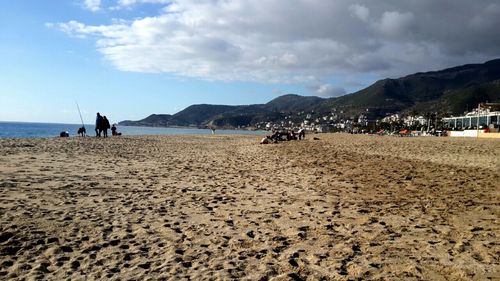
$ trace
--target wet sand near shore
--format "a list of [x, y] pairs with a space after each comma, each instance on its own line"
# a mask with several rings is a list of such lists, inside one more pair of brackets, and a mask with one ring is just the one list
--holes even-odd
[[445, 138], [407, 138], [336, 134], [318, 134], [319, 141], [307, 135], [305, 140], [259, 146], [259, 136], [151, 136], [139, 137], [0, 140], [0, 279], [22, 280], [27, 279], [73, 280], [92, 279], [133, 280], [422, 280], [500, 280], [500, 142], [496, 140]]

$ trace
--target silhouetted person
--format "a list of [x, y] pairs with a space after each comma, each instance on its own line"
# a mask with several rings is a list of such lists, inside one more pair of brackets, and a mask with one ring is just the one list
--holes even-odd
[[96, 136], [96, 137], [100, 137], [101, 135], [103, 123], [103, 118], [98, 111], [96, 118], [95, 128]]
[[82, 127], [80, 127], [77, 132], [78, 134], [79, 135], [83, 137], [87, 136], [86, 135], [86, 130], [84, 126]]
[[117, 131], [117, 129], [116, 124], [113, 124], [111, 128], [112, 134], [114, 136], [121, 136], [122, 134], [122, 133]]
[[304, 128], [300, 128], [298, 132], [298, 138], [299, 140], [304, 139], [305, 139], [305, 130]]
[[110, 122], [108, 120], [106, 116], [104, 116], [102, 121], [102, 125], [103, 135], [105, 138], [108, 136], [108, 129], [110, 129], [111, 125], [110, 127]]

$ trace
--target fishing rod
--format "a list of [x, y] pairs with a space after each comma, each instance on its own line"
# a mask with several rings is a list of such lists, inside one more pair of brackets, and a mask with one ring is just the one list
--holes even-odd
[[82, 127], [85, 128], [85, 127], [81, 113], [79, 106], [77, 101], [75, 99], [75, 103], [76, 103], [80, 118], [81, 119]]

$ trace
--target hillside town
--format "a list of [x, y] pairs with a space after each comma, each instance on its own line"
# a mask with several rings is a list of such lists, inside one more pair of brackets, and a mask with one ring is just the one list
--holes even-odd
[[303, 128], [310, 133], [342, 132], [355, 133], [362, 133], [399, 135], [404, 134], [415, 136], [428, 135], [434, 135], [438, 136], [445, 135], [445, 132], [450, 131], [484, 130], [494, 133], [498, 133], [500, 125], [500, 104], [496, 104], [480, 103], [477, 108], [469, 112], [465, 112], [463, 116], [451, 116], [448, 114], [442, 114], [438, 112], [421, 115], [402, 114], [398, 113], [390, 114], [382, 118], [374, 119], [369, 118], [369, 109], [363, 114], [349, 116], [342, 111], [335, 108], [327, 115], [318, 115], [313, 111], [287, 115], [284, 119], [276, 122], [261, 122], [256, 124], [256, 129], [272, 131], [295, 131], [299, 128]]

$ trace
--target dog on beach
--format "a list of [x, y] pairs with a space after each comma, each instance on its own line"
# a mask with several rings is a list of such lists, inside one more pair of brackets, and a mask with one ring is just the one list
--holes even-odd
[[80, 127], [77, 132], [78, 134], [79, 135], [83, 137], [87, 136], [86, 135], [86, 131], [85, 127]]

